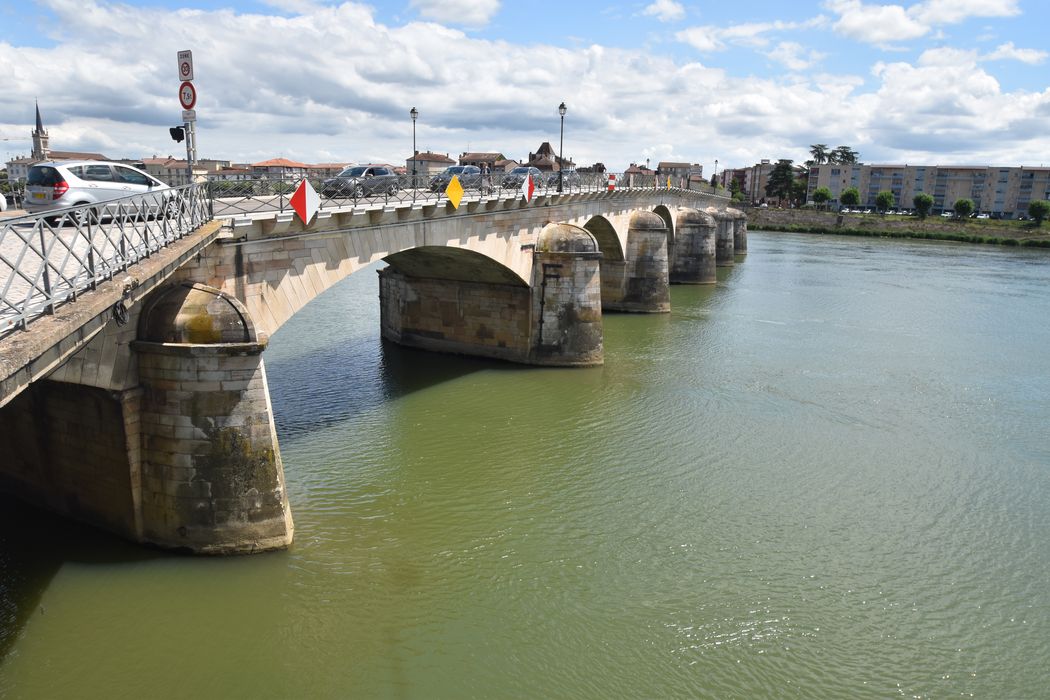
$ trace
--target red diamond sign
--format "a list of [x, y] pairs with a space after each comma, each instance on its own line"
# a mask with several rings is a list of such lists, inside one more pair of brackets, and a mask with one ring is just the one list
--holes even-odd
[[299, 184], [291, 198], [290, 203], [293, 209], [299, 216], [305, 225], [308, 225], [310, 221], [314, 216], [319, 208], [320, 200], [319, 196], [307, 179], [304, 178]]

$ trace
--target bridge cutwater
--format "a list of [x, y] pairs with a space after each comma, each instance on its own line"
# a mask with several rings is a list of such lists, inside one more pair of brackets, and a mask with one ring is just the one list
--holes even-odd
[[382, 260], [378, 283], [382, 337], [405, 346], [545, 366], [591, 366], [603, 363], [603, 312], [667, 313], [670, 309], [669, 284], [715, 284], [717, 268], [746, 253], [746, 218], [721, 195], [673, 187], [631, 186], [610, 190], [601, 183], [567, 192], [541, 191], [527, 203], [516, 189], [469, 193], [456, 209], [445, 197], [415, 191], [399, 196], [326, 203], [308, 226], [285, 209], [285, 197], [218, 198], [204, 183], [156, 194], [36, 217], [4, 218], [0, 227], [0, 437], [6, 453], [0, 464], [0, 486], [27, 500], [139, 542], [196, 553], [245, 553], [287, 547], [293, 539], [293, 524], [262, 357], [270, 335], [309, 301], [352, 273]]

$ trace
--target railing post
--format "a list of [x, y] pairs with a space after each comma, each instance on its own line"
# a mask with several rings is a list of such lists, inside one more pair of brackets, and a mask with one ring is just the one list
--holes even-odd
[[[87, 209], [84, 217], [81, 221], [84, 226], [83, 233], [88, 245], [88, 270], [90, 282], [90, 288], [93, 290], [97, 288], [95, 262], [95, 248], [91, 231], [91, 210]], [[74, 288], [74, 296], [76, 291]]]
[[48, 268], [49, 264], [49, 253], [45, 244], [43, 218], [37, 218], [36, 224], [39, 228], [41, 248], [41, 254], [43, 265], [43, 270], [42, 279], [47, 302], [44, 308], [44, 312], [50, 315], [54, 314], [54, 306], [51, 291]]
[[121, 269], [125, 272], [128, 268], [129, 264], [127, 252], [127, 235], [123, 220], [120, 223], [120, 237], [119, 248], [121, 263]]

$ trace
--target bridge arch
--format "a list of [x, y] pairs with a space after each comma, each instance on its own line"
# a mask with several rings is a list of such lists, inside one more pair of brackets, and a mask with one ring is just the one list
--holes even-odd
[[667, 230], [667, 253], [669, 265], [673, 265], [675, 249], [676, 232], [677, 234], [675, 217], [669, 207], [663, 204], [659, 204], [651, 210], [663, 220]]
[[469, 249], [443, 246], [421, 246], [403, 250], [387, 256], [383, 260], [397, 272], [407, 277], [440, 279], [526, 287], [530, 284], [514, 270], [486, 255]]
[[596, 240], [604, 260], [621, 262], [625, 260], [625, 256], [621, 239], [611, 222], [605, 216], [597, 215], [590, 218], [582, 227], [588, 231]]

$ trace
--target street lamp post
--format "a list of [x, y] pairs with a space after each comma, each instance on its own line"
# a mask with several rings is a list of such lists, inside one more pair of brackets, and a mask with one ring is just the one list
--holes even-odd
[[560, 194], [563, 190], [563, 158], [564, 126], [564, 119], [567, 109], [565, 103], [563, 102], [559, 105], [558, 110], [561, 120], [560, 136], [559, 155], [559, 168], [558, 191]]
[[712, 178], [712, 187], [713, 191], [717, 191], [717, 183], [718, 161], [717, 157], [714, 161], [714, 172]]
[[416, 123], [419, 113], [417, 109], [413, 107], [410, 111], [410, 115], [412, 120], [413, 134], [413, 154], [412, 158], [413, 162], [412, 171], [412, 183], [413, 191], [416, 187], [416, 172], [417, 164], [416, 157], [417, 153], [416, 146]]

